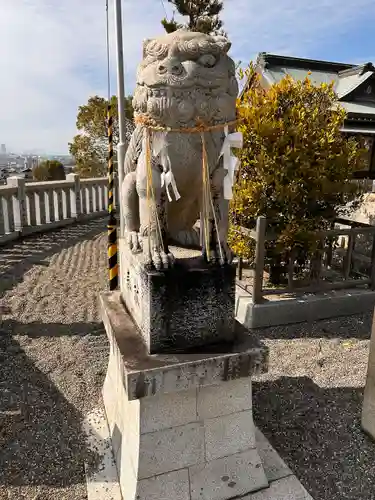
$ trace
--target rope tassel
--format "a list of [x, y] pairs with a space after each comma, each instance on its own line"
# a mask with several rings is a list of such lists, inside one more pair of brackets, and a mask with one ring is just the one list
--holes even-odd
[[208, 202], [209, 198], [209, 185], [208, 164], [206, 146], [204, 132], [201, 132], [202, 154], [202, 214], [203, 232], [205, 249], [205, 253], [207, 261], [211, 260], [210, 259], [210, 243], [209, 234], [210, 212], [210, 206]]
[[145, 128], [145, 157], [146, 165], [147, 185], [147, 189], [146, 193], [148, 202], [149, 210], [149, 227], [148, 231], [149, 247], [150, 252], [151, 250], [151, 228], [153, 224], [152, 216], [153, 216], [156, 224], [156, 245], [159, 249], [163, 244], [163, 240], [161, 228], [153, 184], [152, 173], [152, 154], [151, 143], [150, 130], [147, 128]]
[[219, 231], [215, 209], [212, 197], [210, 179], [206, 144], [204, 134], [204, 132], [201, 132], [202, 152], [202, 179], [203, 183], [202, 196], [202, 212], [205, 248], [205, 252], [207, 261], [210, 262], [210, 241], [209, 232], [211, 210], [214, 224], [214, 228], [216, 233], [220, 256], [220, 259], [223, 264], [224, 258], [220, 239], [219, 235]]
[[176, 201], [178, 201], [181, 197], [178, 191], [177, 186], [172, 169], [171, 161], [168, 154], [167, 131], [154, 131], [153, 134], [152, 148], [154, 157], [159, 158], [163, 170], [161, 174], [161, 188], [166, 187], [165, 188], [169, 202], [172, 202], [172, 197], [170, 192], [170, 188], [172, 190]]

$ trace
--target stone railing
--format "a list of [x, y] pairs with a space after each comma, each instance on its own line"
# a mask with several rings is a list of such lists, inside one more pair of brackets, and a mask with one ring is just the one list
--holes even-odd
[[[25, 182], [25, 178], [9, 177], [6, 185], [0, 186], [0, 245], [23, 236], [36, 232], [41, 232], [71, 224], [78, 221], [104, 216], [107, 211], [108, 182], [106, 177], [96, 178], [80, 179], [77, 174], [68, 174], [66, 180], [60, 181], [36, 182]], [[115, 204], [117, 199], [117, 186], [114, 194]]]

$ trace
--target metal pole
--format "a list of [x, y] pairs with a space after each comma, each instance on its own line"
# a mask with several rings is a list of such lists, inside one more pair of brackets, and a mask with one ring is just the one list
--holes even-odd
[[126, 144], [126, 128], [125, 103], [124, 67], [123, 60], [123, 48], [122, 23], [121, 0], [114, 0], [114, 7], [116, 30], [117, 65], [117, 85], [118, 109], [119, 131], [119, 140], [117, 153], [118, 167], [118, 184], [119, 188], [118, 205], [118, 210], [120, 221], [120, 237], [122, 237], [124, 232], [121, 205], [121, 188], [123, 179]]
[[109, 287], [111, 291], [116, 290], [118, 283], [118, 266], [117, 243], [117, 226], [114, 207], [114, 179], [113, 156], [113, 138], [112, 129], [113, 125], [110, 101], [108, 105], [107, 117], [108, 121], [107, 125], [108, 127], [108, 211], [109, 215], [108, 226], [108, 259], [109, 281]]

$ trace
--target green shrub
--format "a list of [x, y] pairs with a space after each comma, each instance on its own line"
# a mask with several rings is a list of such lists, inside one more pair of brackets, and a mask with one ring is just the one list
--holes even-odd
[[310, 253], [316, 249], [316, 240], [312, 235], [315, 231], [328, 229], [334, 218], [345, 215], [358, 206], [362, 196], [358, 183], [351, 180], [353, 172], [360, 169], [364, 160], [364, 150], [356, 139], [346, 137], [341, 131], [346, 115], [345, 111], [338, 103], [332, 84], [323, 84], [316, 86], [307, 78], [302, 81], [295, 81], [288, 76], [265, 91], [260, 87], [258, 77], [251, 66], [242, 76], [252, 76], [254, 82], [238, 102], [238, 117], [241, 121], [239, 128], [243, 134], [244, 146], [239, 153], [241, 164], [231, 204], [229, 242], [234, 252], [243, 258], [251, 258], [254, 247], [248, 237], [238, 233], [239, 227], [252, 228], [258, 216], [266, 216], [269, 224], [267, 229], [275, 235], [274, 243], [267, 243], [267, 258], [272, 268], [277, 268], [288, 263], [292, 251], [302, 268]]
[[56, 160], [45, 160], [33, 169], [33, 176], [34, 180], [39, 181], [65, 180], [66, 177], [64, 167], [62, 163]]

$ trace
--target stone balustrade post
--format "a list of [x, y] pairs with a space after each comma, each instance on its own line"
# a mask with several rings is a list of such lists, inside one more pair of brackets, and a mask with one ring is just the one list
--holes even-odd
[[14, 227], [15, 231], [22, 232], [27, 225], [27, 213], [26, 202], [25, 179], [18, 177], [12, 176], [7, 178], [7, 184], [8, 186], [17, 188], [17, 193], [12, 196], [12, 200], [14, 219]]
[[81, 214], [81, 192], [80, 179], [79, 174], [71, 173], [66, 176], [66, 180], [73, 183], [73, 185], [70, 189], [70, 196], [71, 218], [78, 218]]

